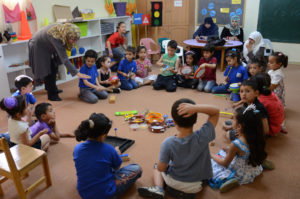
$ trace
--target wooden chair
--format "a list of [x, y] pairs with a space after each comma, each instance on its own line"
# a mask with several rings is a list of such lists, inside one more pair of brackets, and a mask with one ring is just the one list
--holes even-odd
[[[22, 144], [16, 145], [11, 148], [9, 148], [8, 144], [5, 138], [0, 138], [0, 150], [4, 151], [0, 155], [0, 195], [3, 195], [3, 190], [2, 192], [1, 184], [9, 178], [13, 180], [18, 193], [20, 199], [27, 199], [26, 194], [33, 190], [39, 185], [45, 181], [48, 188], [52, 183], [49, 169], [47, 156], [45, 152]], [[27, 175], [29, 171], [40, 164], [42, 164], [44, 173], [44, 176], [31, 185], [25, 190], [21, 181], [23, 177]]]

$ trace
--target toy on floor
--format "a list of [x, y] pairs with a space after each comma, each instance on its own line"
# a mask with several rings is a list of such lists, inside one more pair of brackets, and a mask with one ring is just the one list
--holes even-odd
[[233, 113], [225, 112], [221, 111], [220, 114], [220, 116], [226, 117], [233, 118], [234, 114]]
[[129, 119], [129, 124], [140, 124], [145, 122], [145, 117], [142, 115], [135, 115], [130, 118]]
[[152, 122], [149, 126], [149, 130], [154, 133], [161, 133], [165, 132], [166, 128], [165, 124], [162, 122]]
[[116, 96], [115, 95], [111, 95], [109, 98], [109, 103], [113, 104], [113, 102], [114, 104], [116, 100]]
[[150, 124], [154, 122], [158, 122], [162, 123], [164, 122], [164, 118], [162, 114], [157, 112], [149, 112], [146, 116], [145, 118], [148, 123]]
[[106, 143], [112, 145], [114, 147], [119, 147], [120, 152], [123, 153], [125, 151], [135, 143], [135, 141], [130, 139], [123, 138], [115, 136], [107, 136], [104, 141], [104, 143]]
[[239, 101], [240, 101], [240, 97], [239, 93], [240, 87], [238, 83], [232, 83], [234, 84], [230, 84], [229, 88], [232, 92], [232, 100], [236, 102]]
[[109, 79], [110, 83], [113, 85], [118, 84], [119, 80], [118, 76], [114, 75], [116, 76], [111, 76]]
[[134, 115], [138, 113], [138, 111], [136, 110], [132, 110], [134, 111], [129, 111], [115, 112], [115, 115], [118, 116], [123, 116], [127, 114], [134, 114]]

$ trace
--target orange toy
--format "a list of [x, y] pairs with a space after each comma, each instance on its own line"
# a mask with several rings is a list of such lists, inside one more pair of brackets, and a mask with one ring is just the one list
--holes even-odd
[[109, 80], [111, 83], [112, 84], [116, 84], [120, 81], [119, 80], [118, 76], [114, 75], [116, 76], [111, 76], [109, 79]]
[[30, 29], [27, 19], [26, 15], [24, 11], [21, 11], [21, 35], [19, 36], [18, 37], [19, 40], [27, 40], [31, 39], [32, 35]]
[[146, 116], [145, 118], [148, 123], [150, 124], [154, 122], [156, 122], [163, 123], [164, 121], [164, 119], [163, 114], [155, 112], [149, 112]]

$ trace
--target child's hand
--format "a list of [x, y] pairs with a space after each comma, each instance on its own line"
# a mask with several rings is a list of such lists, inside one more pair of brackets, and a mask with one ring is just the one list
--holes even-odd
[[48, 129], [44, 128], [46, 129], [41, 130], [39, 133], [40, 137], [41, 136], [45, 134], [48, 133]]
[[206, 63], [204, 63], [200, 65], [200, 68], [205, 68], [206, 67]]
[[162, 63], [157, 63], [158, 66], [163, 67], [165, 65]]
[[137, 73], [139, 75], [143, 74], [142, 73], [142, 71], [141, 70], [137, 70], [136, 74]]
[[109, 80], [105, 80], [105, 84], [112, 84]]
[[54, 119], [50, 119], [48, 122], [48, 125], [52, 127], [53, 127], [57, 124], [56, 123]]
[[104, 90], [102, 86], [97, 86], [96, 90], [100, 92]]
[[116, 146], [115, 149], [120, 156], [121, 154], [120, 150], [118, 146]]
[[226, 77], [225, 80], [225, 82], [228, 82], [229, 81], [229, 77]]
[[181, 103], [177, 109], [178, 111], [179, 116], [180, 115], [184, 115], [184, 117], [188, 117], [194, 114], [195, 112], [196, 114], [196, 111], [194, 107], [195, 107], [195, 105], [188, 103], [182, 103], [182, 105]]
[[131, 79], [134, 79], [136, 75], [137, 74], [133, 73], [131, 75]]
[[168, 70], [173, 73], [176, 74], [174, 73], [178, 73], [171, 67], [169, 67]]

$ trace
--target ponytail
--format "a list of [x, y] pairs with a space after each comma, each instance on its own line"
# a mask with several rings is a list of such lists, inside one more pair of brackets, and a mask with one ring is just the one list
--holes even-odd
[[277, 57], [276, 58], [276, 63], [281, 63], [284, 68], [286, 68], [288, 64], [288, 56], [284, 54], [281, 52], [274, 52], [271, 56]]
[[249, 78], [252, 80], [256, 82], [257, 84], [257, 88], [260, 94], [265, 95], [267, 96], [271, 94], [273, 92], [270, 89], [271, 84], [271, 80], [270, 76], [266, 73], [259, 73], [257, 74], [253, 77]]

